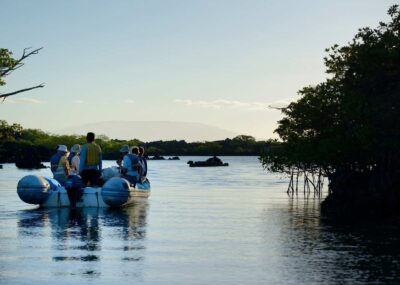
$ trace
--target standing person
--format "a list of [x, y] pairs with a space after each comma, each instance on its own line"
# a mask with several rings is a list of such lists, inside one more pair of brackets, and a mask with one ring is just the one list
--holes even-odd
[[126, 179], [134, 186], [135, 186], [140, 177], [139, 173], [139, 169], [140, 165], [139, 166], [138, 148], [133, 146], [132, 151], [134, 153], [130, 153], [130, 150], [128, 145], [123, 145], [120, 150], [120, 151], [123, 156], [122, 164], [121, 169], [121, 177]]
[[83, 183], [86, 185], [95, 186], [99, 186], [100, 182], [100, 178], [102, 169], [102, 155], [101, 148], [94, 142], [95, 138], [95, 134], [91, 132], [88, 132], [86, 137], [87, 143], [81, 147], [80, 157], [79, 172], [82, 178]]
[[57, 153], [51, 158], [51, 169], [53, 173], [55, 179], [63, 186], [64, 186], [67, 180], [70, 173], [70, 168], [69, 163], [67, 158], [68, 150], [66, 146], [64, 145], [59, 145], [57, 149]]
[[139, 162], [141, 166], [141, 175], [140, 180], [141, 178], [141, 183], [142, 183], [147, 180], [146, 175], [147, 177], [147, 160], [144, 154], [144, 147], [140, 146], [139, 149]]
[[71, 171], [72, 174], [79, 174], [80, 156], [80, 152], [81, 148], [79, 144], [75, 144], [71, 149], [72, 158], [70, 160], [71, 154], [68, 158], [70, 161]]

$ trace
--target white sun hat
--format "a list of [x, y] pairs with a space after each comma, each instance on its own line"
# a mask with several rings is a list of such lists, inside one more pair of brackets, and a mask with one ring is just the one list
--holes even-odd
[[76, 144], [71, 147], [71, 152], [78, 153], [80, 152], [81, 148], [79, 144]]
[[59, 145], [57, 151], [68, 152], [67, 146], [63, 145]]
[[130, 151], [130, 147], [128, 145], [124, 145], [120, 148], [120, 152], [123, 153], [127, 152], [128, 154]]

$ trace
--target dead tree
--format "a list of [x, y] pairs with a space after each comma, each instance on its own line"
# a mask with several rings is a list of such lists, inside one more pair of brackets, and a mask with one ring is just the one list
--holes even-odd
[[[38, 54], [38, 53], [43, 47], [37, 49], [30, 51], [29, 52], [30, 48], [25, 48], [22, 55], [19, 59], [15, 60], [11, 58], [5, 58], [5, 60], [9, 60], [13, 63], [2, 65], [4, 64], [0, 64], [0, 79], [5, 77], [9, 75], [14, 71], [20, 68], [24, 65], [24, 60], [32, 55]], [[44, 87], [44, 83], [31, 87], [25, 88], [15, 91], [7, 93], [0, 93], [0, 100], [4, 101], [7, 97], [15, 95], [24, 92], [39, 88], [43, 88]], [[7, 54], [4, 56], [8, 56]]]

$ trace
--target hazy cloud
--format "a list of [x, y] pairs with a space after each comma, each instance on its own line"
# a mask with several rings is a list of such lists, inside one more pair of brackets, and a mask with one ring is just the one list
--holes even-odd
[[19, 104], [42, 104], [47, 102], [39, 100], [38, 99], [22, 97], [23, 98], [7, 99], [6, 98], [6, 102], [10, 103]]
[[135, 103], [135, 101], [131, 99], [128, 99], [124, 101], [126, 102], [124, 103], [133, 104]]
[[183, 99], [185, 100], [177, 99], [174, 102], [183, 104], [189, 106], [199, 106], [209, 108], [221, 109], [222, 108], [228, 108], [241, 107], [246, 106], [246, 104], [238, 101], [232, 101], [223, 99], [213, 100], [214, 101], [197, 100]]
[[209, 101], [203, 100], [178, 99], [173, 100], [176, 103], [183, 104], [187, 106], [198, 106], [206, 108], [220, 109], [233, 108], [240, 108], [245, 109], [251, 111], [259, 111], [271, 109], [283, 108], [290, 104], [290, 102], [294, 100], [292, 97], [287, 99], [279, 100], [272, 102], [243, 102], [235, 100], [218, 99]]
[[85, 102], [82, 100], [72, 100], [72, 103], [77, 104], [82, 104]]

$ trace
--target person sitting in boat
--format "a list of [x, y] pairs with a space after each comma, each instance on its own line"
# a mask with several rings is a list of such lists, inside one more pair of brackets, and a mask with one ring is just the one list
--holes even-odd
[[81, 147], [79, 169], [79, 173], [82, 178], [84, 184], [92, 186], [100, 186], [100, 180], [102, 168], [102, 152], [100, 147], [94, 142], [95, 138], [95, 133], [89, 132], [86, 137], [87, 143]]
[[[62, 145], [57, 145], [56, 149], [56, 153], [50, 158], [50, 168], [53, 174], [54, 174], [58, 166], [59, 161], [61, 157], [65, 154], [65, 152], [60, 150], [60, 147]], [[61, 149], [64, 149], [63, 146]], [[65, 148], [67, 149], [66, 145]]]
[[147, 159], [145, 158], [144, 151], [144, 147], [140, 146], [139, 149], [139, 161], [141, 168], [140, 179], [142, 183], [147, 180]]
[[223, 164], [222, 160], [215, 155], [213, 157], [206, 160], [206, 162], [212, 165], [223, 165]]
[[126, 179], [127, 180], [134, 186], [135, 186], [140, 177], [139, 172], [139, 167], [140, 167], [138, 155], [139, 151], [137, 147], [133, 147], [132, 150], [132, 154], [128, 145], [123, 145], [120, 150], [120, 151], [123, 156], [123, 158], [121, 168], [121, 177]]
[[69, 163], [67, 158], [68, 150], [66, 146], [64, 145], [59, 145], [57, 149], [57, 153], [51, 158], [51, 169], [53, 173], [54, 177], [60, 184], [64, 186], [67, 180], [70, 173], [70, 168]]
[[80, 152], [81, 148], [79, 144], [74, 144], [71, 149], [71, 153], [68, 157], [69, 162], [71, 167], [71, 174], [73, 174], [78, 175], [79, 173], [80, 156]]
[[50, 159], [50, 168], [52, 173], [54, 174], [55, 171], [58, 165], [59, 157], [60, 159], [60, 154], [58, 153], [58, 149], [60, 145], [57, 145], [55, 149], [55, 154], [52, 155]]

